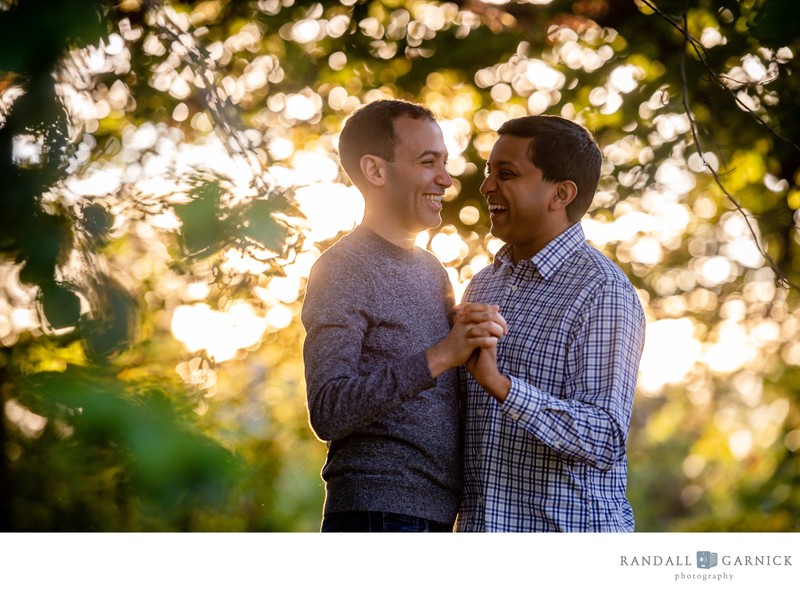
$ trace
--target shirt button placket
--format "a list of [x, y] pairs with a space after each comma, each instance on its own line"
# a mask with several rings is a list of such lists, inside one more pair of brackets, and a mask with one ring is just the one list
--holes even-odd
[[516, 303], [516, 294], [519, 287], [518, 274], [516, 270], [513, 268], [509, 270], [505, 283], [503, 304], [501, 306], [504, 312], [513, 311]]

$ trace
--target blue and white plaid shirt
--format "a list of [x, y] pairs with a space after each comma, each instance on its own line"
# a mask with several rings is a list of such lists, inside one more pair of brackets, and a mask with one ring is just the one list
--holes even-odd
[[512, 263], [510, 245], [503, 246], [492, 265], [475, 274], [464, 296], [464, 301], [499, 304], [510, 331], [498, 346], [498, 368], [511, 378], [512, 388], [502, 405], [492, 398], [461, 368], [460, 375], [466, 403], [464, 488], [456, 531], [501, 531], [512, 532], [549, 531], [634, 531], [633, 512], [625, 494], [627, 475], [626, 445], [639, 363], [644, 342], [645, 318], [636, 292], [622, 271], [599, 251], [587, 244], [579, 222], [556, 238], [531, 259]]

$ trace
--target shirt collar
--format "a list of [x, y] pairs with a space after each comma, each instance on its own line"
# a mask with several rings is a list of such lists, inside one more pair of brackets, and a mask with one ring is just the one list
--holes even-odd
[[[545, 280], [549, 280], [555, 273], [564, 261], [576, 250], [585, 243], [585, 236], [580, 221], [569, 228], [554, 239], [535, 255], [529, 259]], [[505, 244], [496, 254], [493, 265], [495, 271], [505, 266], [513, 266], [511, 245]]]

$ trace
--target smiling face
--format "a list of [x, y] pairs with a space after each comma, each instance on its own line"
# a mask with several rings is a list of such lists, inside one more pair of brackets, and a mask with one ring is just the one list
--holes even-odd
[[440, 127], [433, 120], [402, 117], [394, 122], [396, 142], [392, 161], [382, 160], [386, 175], [383, 187], [383, 208], [393, 223], [408, 234], [414, 234], [441, 225], [442, 198], [446, 189], [452, 185], [452, 179], [446, 169], [447, 151]]
[[557, 182], [545, 180], [541, 170], [528, 159], [529, 138], [502, 134], [494, 145], [486, 165], [486, 177], [480, 188], [488, 203], [492, 225], [491, 233], [512, 246], [512, 254], [515, 262], [532, 257], [571, 225], [567, 216], [566, 207], [574, 198], [576, 189], [573, 182]]

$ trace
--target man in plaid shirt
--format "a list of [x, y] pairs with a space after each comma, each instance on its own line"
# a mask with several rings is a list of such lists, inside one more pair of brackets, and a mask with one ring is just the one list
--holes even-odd
[[551, 531], [622, 532], [634, 530], [633, 511], [626, 497], [627, 466], [626, 445], [640, 357], [643, 348], [645, 320], [637, 294], [625, 274], [603, 254], [586, 243], [580, 221], [589, 208], [599, 180], [602, 155], [590, 133], [581, 126], [556, 116], [532, 116], [511, 120], [502, 126], [489, 158], [481, 191], [488, 203], [494, 235], [506, 242], [492, 263], [472, 279], [463, 301], [499, 304], [509, 332], [497, 347], [476, 352], [460, 375], [466, 401], [464, 490], [457, 522], [457, 531]]

